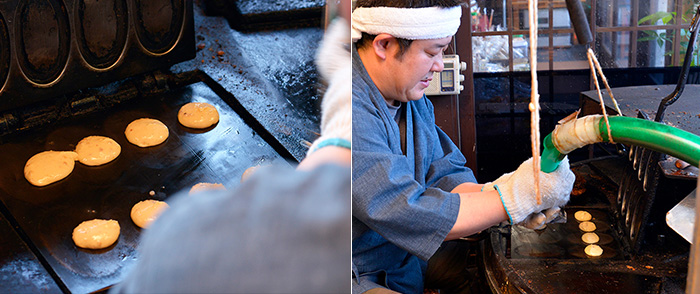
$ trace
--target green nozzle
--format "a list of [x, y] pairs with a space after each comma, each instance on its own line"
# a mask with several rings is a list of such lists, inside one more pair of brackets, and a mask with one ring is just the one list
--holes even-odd
[[[676, 157], [687, 162], [692, 165], [697, 167], [700, 163], [700, 137], [692, 133], [667, 125], [652, 121], [637, 118], [618, 116], [608, 118], [611, 133], [614, 142], [639, 146]], [[562, 154], [554, 145], [552, 141], [552, 132], [545, 137], [543, 144], [544, 149], [541, 156], [541, 170], [548, 173], [554, 171], [566, 154]], [[605, 121], [601, 118], [598, 123], [599, 132], [603, 142], [610, 142]], [[572, 136], [575, 134], [563, 134], [559, 133], [558, 136]]]

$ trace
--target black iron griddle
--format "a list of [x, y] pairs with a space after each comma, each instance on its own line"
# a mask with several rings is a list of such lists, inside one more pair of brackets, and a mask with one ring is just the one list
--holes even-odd
[[297, 27], [302, 27], [317, 26], [320, 22], [320, 17], [323, 13], [323, 8], [326, 3], [326, 0], [286, 0], [282, 1], [276, 0], [204, 0], [207, 11], [210, 15], [221, 15], [226, 17], [231, 25], [237, 30], [248, 31], [253, 31]]
[[566, 210], [568, 219], [566, 223], [548, 224], [546, 229], [542, 231], [535, 231], [516, 226], [511, 229], [511, 259], [535, 259], [539, 258], [562, 259], [590, 259], [583, 250], [587, 244], [582, 241], [581, 237], [585, 232], [581, 231], [577, 225], [581, 224], [574, 218], [575, 211], [584, 210], [592, 214], [592, 221], [596, 226], [595, 233], [601, 238], [597, 244], [603, 248], [603, 255], [595, 258], [606, 259], [623, 259], [620, 239], [616, 232], [612, 229], [611, 222], [606, 210], [587, 207], [582, 209], [571, 208]]
[[51, 276], [44, 268], [42, 264], [17, 234], [2, 214], [0, 214], [0, 250], [0, 293], [25, 293], [29, 292], [58, 293], [60, 289]]
[[[567, 225], [548, 225], [544, 232], [536, 233], [508, 227], [491, 231], [490, 246], [485, 246], [484, 262], [489, 284], [494, 292], [501, 293], [684, 293], [688, 269], [689, 243], [664, 223], [666, 213], [694, 189], [697, 181], [690, 176], [679, 176], [675, 167], [671, 170], [662, 163], [666, 155], [638, 146], [617, 146], [618, 150], [626, 150], [610, 157], [595, 158], [575, 163], [570, 166], [578, 177], [567, 209], [571, 212], [579, 209], [590, 211], [600, 231], [600, 245], [604, 250], [600, 257], [589, 257], [581, 253], [580, 235], [570, 223], [576, 224], [570, 216]], [[700, 131], [697, 101], [697, 86], [690, 86], [688, 91], [684, 91], [700, 22], [700, 7], [698, 7], [690, 27], [691, 34], [679, 80], [675, 88], [670, 85], [612, 88], [620, 108], [620, 114], [645, 119], [668, 124], [696, 134]], [[597, 91], [581, 92], [581, 116], [599, 113]], [[560, 242], [557, 238], [572, 240], [574, 242]], [[520, 258], [524, 254], [533, 258]], [[564, 251], [567, 246], [573, 248]]]
[[[0, 91], [0, 159], [5, 170], [0, 173], [0, 231], [0, 271], [7, 274], [8, 284], [0, 278], [0, 293], [54, 292], [83, 293], [98, 291], [117, 283], [138, 257], [136, 249], [141, 230], [130, 221], [129, 211], [134, 204], [145, 199], [165, 200], [199, 182], [219, 182], [234, 190], [245, 168], [260, 164], [283, 164], [301, 160], [319, 131], [314, 52], [324, 31], [319, 27], [292, 28], [241, 33], [231, 28], [225, 19], [202, 14], [201, 1], [177, 0], [78, 1], [64, 5], [59, 1], [34, 2], [31, 10], [47, 16], [52, 8], [65, 9], [70, 28], [71, 45], [65, 73], [52, 87], [34, 87], [21, 74], [17, 53], [6, 57], [0, 49], [0, 78], [5, 85]], [[62, 181], [43, 187], [33, 187], [23, 177], [23, 166], [29, 157], [44, 150], [72, 150], [79, 140], [90, 135], [110, 136], [122, 146], [122, 153], [115, 161], [99, 167], [90, 167], [77, 163], [74, 172]], [[71, 240], [72, 229], [81, 222], [92, 218], [111, 218], [119, 221], [122, 233], [116, 244], [103, 250], [78, 249]], [[162, 120], [170, 129], [170, 138], [160, 146], [140, 148], [127, 142], [123, 133], [127, 123], [142, 116]], [[178, 124], [176, 116], [179, 107], [189, 101], [205, 101], [216, 106], [221, 116], [219, 124], [205, 130], [186, 129]], [[12, 8], [25, 0], [15, 0], [0, 5], [0, 48], [17, 48], [17, 16]], [[111, 18], [103, 36], [83, 20], [101, 15], [108, 19], [114, 11], [126, 11], [127, 23]], [[125, 45], [124, 57], [116, 66], [93, 69], [99, 61], [87, 55], [105, 53], [105, 64], [115, 60], [113, 49]], [[155, 47], [170, 48], [172, 39], [162, 28], [180, 24], [179, 39], [171, 50], [159, 51]], [[52, 16], [45, 26], [25, 25], [36, 32], [47, 33], [46, 27], [60, 31], [61, 25]], [[114, 42], [115, 47], [100, 47], [101, 41], [121, 40], [118, 30], [128, 24], [126, 43]], [[137, 27], [146, 28], [152, 43], [146, 45]], [[145, 18], [146, 14], [158, 13], [160, 7], [164, 10], [160, 18]], [[60, 59], [48, 59], [53, 63], [61, 64]]]
[[[234, 188], [247, 167], [262, 164], [287, 164], [285, 158], [271, 146], [280, 144], [266, 142], [244, 119], [206, 85], [200, 82], [162, 94], [128, 102], [109, 111], [91, 114], [34, 132], [17, 136], [7, 143], [0, 145], [0, 159], [4, 167], [0, 174], [0, 198], [21, 229], [46, 260], [69, 291], [75, 293], [92, 292], [116, 283], [137, 258], [136, 250], [141, 230], [130, 219], [130, 208], [139, 201], [147, 199], [166, 200], [170, 196], [199, 182], [223, 183], [230, 189]], [[27, 159], [36, 153], [48, 150], [73, 150], [79, 140], [92, 134], [111, 137], [122, 146], [122, 154], [114, 161], [100, 167], [88, 167], [77, 162], [73, 173], [59, 182], [43, 187], [32, 186], [24, 179], [23, 168]], [[87, 250], [76, 247], [71, 238], [72, 229], [82, 221], [95, 218], [119, 220], [121, 234], [116, 244], [103, 250]], [[142, 117], [156, 118], [168, 126], [171, 135], [162, 145], [146, 148], [137, 147], [126, 140], [124, 130], [131, 121]], [[182, 127], [177, 120], [178, 107], [193, 101], [210, 103], [219, 110], [220, 122], [208, 130], [200, 131]]]
[[207, 16], [195, 5], [195, 21], [197, 52], [194, 60], [177, 64], [170, 69], [176, 74], [196, 71], [200, 71], [212, 79], [211, 86], [224, 92], [235, 93], [235, 100], [253, 116], [299, 161], [303, 159], [308, 149], [307, 142], [311, 142], [319, 136], [319, 101], [316, 89], [317, 74], [314, 62], [315, 51], [323, 35], [323, 29], [319, 27], [271, 30], [248, 33], [242, 33], [231, 29], [225, 18]]
[[[509, 226], [490, 229], [490, 236], [482, 246], [484, 267], [488, 284], [495, 293], [683, 293], [688, 263], [688, 244], [669, 234], [652, 244], [647, 244], [643, 253], [633, 254], [618, 225], [618, 217], [610, 207], [610, 203], [615, 201], [618, 186], [627, 160], [613, 156], [576, 162], [571, 167], [578, 179], [586, 178], [582, 185], [576, 184], [570, 202], [566, 208], [568, 219], [566, 224], [549, 224], [544, 231], [535, 231]], [[572, 217], [577, 210], [585, 210], [591, 213], [598, 228], [596, 232], [602, 237], [598, 244], [605, 249], [601, 257], [589, 257], [582, 253], [584, 244], [580, 239], [582, 232], [576, 229], [578, 222]]]

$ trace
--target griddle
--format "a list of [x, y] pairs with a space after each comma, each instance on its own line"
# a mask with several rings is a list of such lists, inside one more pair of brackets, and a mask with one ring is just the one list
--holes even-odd
[[59, 287], [48, 272], [44, 268], [42, 264], [39, 260], [17, 234], [9, 223], [1, 213], [0, 216], [0, 252], [0, 293], [25, 293], [30, 292], [57, 293], [61, 291]]
[[[491, 230], [490, 238], [484, 246], [484, 264], [489, 284], [494, 292], [499, 293], [683, 293], [687, 276], [689, 244], [666, 225], [664, 216], [669, 209], [695, 188], [696, 182], [674, 176], [665, 175], [658, 164], [661, 154], [633, 146], [618, 146], [619, 154], [576, 162], [570, 165], [577, 178], [567, 210], [570, 216], [577, 210], [586, 210], [605, 219], [597, 226], [606, 228], [604, 233], [613, 239], [607, 244], [601, 244], [604, 250], [603, 257], [591, 258], [580, 254], [581, 244], [574, 243], [581, 235], [572, 226], [577, 222], [570, 219], [568, 223], [548, 225], [544, 231], [537, 232], [523, 231], [519, 228], [503, 227]], [[649, 119], [661, 99], [673, 90], [673, 86], [644, 86], [612, 89], [623, 113]], [[678, 127], [697, 134], [697, 121], [693, 120], [692, 113], [699, 108], [692, 100], [694, 85], [688, 85], [688, 89], [678, 101], [666, 109], [666, 120], [678, 122]], [[594, 104], [597, 95], [595, 91], [581, 93], [582, 115], [597, 114], [600, 110], [599, 104]], [[548, 240], [557, 240], [553, 245]], [[522, 247], [535, 249], [526, 250]]]
[[584, 243], [581, 238], [584, 232], [579, 229], [580, 222], [574, 219], [574, 214], [580, 210], [588, 211], [592, 216], [592, 221], [596, 226], [595, 233], [601, 238], [597, 244], [603, 248], [603, 254], [596, 259], [624, 259], [621, 239], [613, 229], [611, 223], [612, 218], [605, 209], [594, 208], [589, 206], [584, 208], [567, 208], [567, 223], [548, 224], [546, 229], [542, 231], [535, 231], [516, 226], [511, 229], [511, 259], [534, 259], [539, 258], [562, 259], [593, 259], [585, 254], [584, 249], [588, 244]]
[[[23, 231], [56, 273], [69, 291], [76, 293], [92, 292], [116, 283], [137, 258], [136, 249], [141, 231], [130, 219], [130, 208], [138, 202], [147, 199], [165, 200], [170, 196], [199, 182], [223, 183], [230, 189], [235, 188], [244, 170], [250, 166], [264, 164], [287, 164], [285, 158], [278, 152], [266, 141], [220, 97], [202, 81], [188, 86], [155, 96], [131, 101], [108, 111], [91, 114], [47, 128], [15, 137], [10, 142], [0, 145], [0, 160], [5, 168], [0, 173], [0, 199]], [[122, 146], [122, 153], [116, 160], [103, 166], [91, 167], [77, 163], [73, 173], [62, 181], [43, 187], [31, 186], [23, 176], [23, 165], [30, 156], [46, 150], [73, 150], [80, 139], [92, 135], [99, 135], [111, 137]], [[82, 221], [95, 218], [112, 219], [120, 221], [121, 236], [115, 245], [103, 250], [87, 250], [76, 247], [71, 238], [72, 229]], [[127, 123], [142, 117], [156, 118], [167, 125], [171, 135], [162, 145], [146, 148], [140, 148], [128, 142], [123, 134]], [[179, 107], [192, 101], [210, 103], [219, 110], [220, 122], [204, 132], [181, 127], [176, 118]]]
[[[577, 210], [586, 210], [604, 219], [597, 227], [604, 226], [606, 235], [612, 240], [601, 245], [604, 250], [603, 257], [591, 258], [581, 254], [582, 245], [572, 242], [581, 236], [572, 226], [577, 222], [571, 220], [566, 224], [554, 224], [539, 232], [524, 231], [519, 228], [502, 227], [491, 231], [490, 238], [484, 248], [484, 262], [489, 284], [495, 293], [684, 293], [688, 266], [689, 244], [665, 224], [665, 213], [696, 187], [696, 181], [677, 176], [678, 169], [664, 168], [662, 154], [634, 146], [617, 146], [618, 154], [573, 163], [571, 167], [577, 178], [567, 210], [570, 216]], [[698, 107], [694, 99], [699, 89], [697, 85], [687, 85], [687, 92], [674, 92], [672, 85], [612, 88], [623, 115], [650, 119], [663, 97], [673, 92], [680, 96], [674, 105], [666, 105], [666, 123], [694, 133], [700, 132], [697, 113]], [[581, 92], [582, 115], [599, 114], [600, 108], [596, 91]], [[609, 107], [613, 101], [606, 101]]]
[[[491, 229], [489, 238], [482, 245], [482, 259], [488, 283], [494, 293], [683, 293], [687, 271], [689, 245], [679, 237], [670, 234], [660, 235], [653, 242], [645, 244], [643, 252], [634, 253], [619, 224], [620, 215], [612, 208], [617, 196], [617, 188], [625, 173], [627, 160], [616, 155], [577, 162], [570, 166], [577, 176], [577, 182], [566, 210], [569, 218], [566, 224], [549, 224], [544, 231], [534, 231], [506, 226]], [[588, 257], [581, 253], [583, 246], [580, 241], [581, 232], [575, 228], [579, 223], [573, 219], [573, 214], [579, 210], [590, 211], [597, 226], [606, 237], [599, 242], [604, 251], [601, 257]], [[528, 246], [537, 250], [523, 250], [522, 246]]]
[[245, 31], [252, 31], [284, 28], [318, 26], [322, 21], [323, 9], [326, 4], [324, 0], [210, 0], [205, 0], [208, 13], [214, 15], [223, 15], [228, 19], [231, 26], [238, 30]]
[[[599, 244], [604, 250], [600, 257], [590, 257], [581, 253], [580, 232], [576, 234], [576, 221], [570, 218], [568, 223], [548, 225], [544, 231], [534, 232], [515, 227], [503, 227], [491, 231], [490, 245], [484, 246], [484, 264], [489, 284], [496, 293], [684, 293], [688, 271], [689, 243], [666, 225], [665, 214], [696, 186], [697, 169], [691, 173], [681, 173], [664, 154], [638, 146], [617, 146], [618, 154], [574, 163], [571, 167], [577, 177], [567, 211], [584, 210], [591, 212], [593, 220], [601, 231]], [[690, 28], [691, 34], [684, 62], [677, 85], [629, 87], [612, 89], [620, 108], [620, 114], [639, 118], [668, 124], [696, 134], [700, 132], [697, 99], [697, 86], [689, 86], [689, 91], [684, 91], [697, 35], [700, 12], [698, 7]], [[596, 90], [581, 93], [581, 116], [600, 113], [600, 108]], [[610, 99], [607, 93], [601, 99]], [[609, 109], [610, 113], [617, 114], [615, 110]]]
[[[219, 182], [234, 190], [245, 168], [261, 164], [292, 164], [304, 157], [309, 142], [318, 136], [318, 115], [314, 51], [323, 33], [320, 27], [241, 33], [231, 29], [224, 18], [206, 16], [192, 1], [162, 0], [149, 1], [129, 0], [127, 6], [129, 28], [125, 54], [131, 58], [123, 59], [115, 71], [93, 69], [81, 60], [85, 48], [70, 46], [68, 66], [82, 66], [59, 80], [61, 87], [30, 87], [37, 95], [19, 99], [21, 86], [6, 87], [0, 90], [0, 157], [6, 170], [0, 173], [0, 216], [10, 224], [5, 228], [18, 238], [3, 238], [11, 249], [0, 253], [0, 270], [17, 265], [15, 251], [35, 258], [22, 260], [37, 269], [32, 284], [16, 276], [30, 272], [13, 271], [9, 277], [16, 283], [0, 285], [0, 292], [48, 292], [83, 293], [101, 291], [118, 282], [138, 258], [137, 243], [142, 231], [131, 222], [129, 212], [134, 203], [146, 199], [165, 200], [199, 182]], [[115, 161], [99, 167], [90, 167], [77, 163], [74, 172], [62, 181], [43, 187], [33, 187], [24, 179], [22, 171], [25, 162], [32, 155], [45, 150], [72, 150], [80, 139], [89, 135], [104, 135], [115, 139], [122, 147], [122, 153]], [[184, 8], [181, 38], [172, 50], [158, 51], [141, 49], [136, 25], [160, 27], [142, 16], [155, 7]], [[81, 222], [93, 218], [111, 218], [120, 221], [121, 234], [117, 243], [101, 251], [76, 248], [70, 236], [74, 227]], [[123, 133], [127, 123], [142, 116], [162, 120], [170, 128], [170, 136], [162, 145], [146, 148], [139, 148], [127, 142]], [[202, 101], [216, 105], [221, 117], [219, 124], [204, 130], [187, 129], [179, 125], [176, 117], [179, 107], [189, 101]], [[6, 11], [20, 0], [0, 4], [0, 29], [0, 46], [15, 47], [15, 31]], [[19, 73], [15, 58], [0, 54], [0, 76], [7, 84], [22, 85], [24, 76]], [[60, 1], [45, 1], [37, 5], [66, 8], [71, 28], [79, 26], [76, 15], [87, 2], [79, 1], [62, 6]], [[118, 8], [122, 1], [101, 1], [96, 3]], [[45, 284], [38, 284], [45, 275], [51, 279]], [[9, 69], [3, 67], [6, 56], [9, 60]], [[172, 40], [153, 38], [157, 43]]]
[[309, 143], [319, 136], [319, 97], [316, 90], [318, 76], [314, 62], [315, 51], [323, 35], [323, 29], [319, 27], [295, 28], [244, 33], [231, 29], [225, 18], [205, 15], [199, 6], [194, 6], [197, 50], [195, 59], [174, 65], [170, 70], [176, 74], [194, 72], [201, 72], [212, 79], [210, 86], [224, 93], [235, 93], [235, 99], [246, 111], [256, 118], [264, 128], [292, 154], [297, 161], [302, 160], [308, 150]]

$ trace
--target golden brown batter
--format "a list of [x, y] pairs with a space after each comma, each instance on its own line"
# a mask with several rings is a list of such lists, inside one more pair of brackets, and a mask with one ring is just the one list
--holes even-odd
[[79, 247], [89, 249], [102, 249], [110, 246], [118, 239], [120, 232], [120, 227], [117, 221], [115, 220], [94, 219], [92, 220], [84, 221], [73, 230], [72, 238], [75, 244]]
[[202, 102], [190, 102], [181, 107], [178, 113], [178, 119], [181, 124], [186, 127], [200, 129], [206, 128], [216, 124], [219, 120], [219, 115], [217, 109], [210, 104]]
[[117, 142], [110, 138], [102, 136], [90, 136], [83, 139], [77, 144], [75, 152], [78, 154], [78, 160], [82, 163], [89, 166], [97, 166], [105, 164], [117, 158], [121, 151], [121, 147]]
[[78, 157], [77, 153], [69, 151], [45, 151], [32, 156], [26, 163], [24, 169], [25, 178], [33, 185], [38, 186], [45, 186], [63, 179], [69, 175], [73, 171], [75, 163]]
[[257, 166], [252, 166], [246, 169], [242, 175], [241, 178], [241, 182], [245, 181], [247, 179], [254, 174], [257, 169], [261, 167], [260, 165], [255, 165]]
[[596, 233], [592, 233], [584, 233], [581, 238], [584, 243], [591, 244], [598, 243], [600, 239], [598, 235]]
[[575, 219], [580, 222], [586, 221], [590, 221], [592, 218], [591, 214], [589, 212], [585, 211], [577, 211], [574, 215]]
[[159, 120], [147, 118], [142, 118], [134, 121], [129, 124], [126, 129], [125, 132], [126, 137], [129, 142], [140, 147], [149, 147], [161, 144], [168, 138], [169, 132], [167, 127], [161, 122]]
[[202, 191], [209, 190], [226, 190], [225, 186], [223, 184], [217, 183], [207, 183], [203, 182], [195, 185], [190, 189], [189, 194], [190, 195], [198, 193]]
[[596, 230], [596, 225], [592, 222], [588, 221], [584, 221], [579, 224], [579, 227], [582, 231], [587, 232], [592, 232]]
[[169, 207], [168, 204], [162, 201], [154, 200], [146, 200], [139, 202], [132, 207], [131, 213], [131, 217], [134, 223], [138, 226], [142, 228], [146, 228], [164, 211]]
[[584, 248], [584, 252], [589, 256], [596, 257], [602, 255], [603, 251], [603, 249], [599, 246], [594, 244], [590, 244], [592, 245], [589, 245]]

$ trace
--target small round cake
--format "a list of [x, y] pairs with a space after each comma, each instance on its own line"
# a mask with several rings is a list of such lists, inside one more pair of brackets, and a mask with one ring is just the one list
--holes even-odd
[[159, 120], [147, 118], [142, 118], [132, 121], [127, 127], [125, 131], [125, 135], [128, 141], [133, 144], [140, 147], [149, 147], [161, 144], [169, 137], [169, 131], [166, 125], [159, 121]]
[[89, 166], [97, 166], [105, 164], [117, 158], [121, 152], [121, 148], [119, 144], [111, 138], [102, 136], [90, 136], [81, 140], [76, 146], [75, 152], [78, 154], [78, 160], [82, 163]]
[[600, 246], [595, 244], [593, 244], [586, 246], [584, 249], [584, 251], [588, 256], [595, 257], [601, 256], [603, 252], [603, 250]]
[[241, 182], [245, 181], [247, 179], [255, 173], [257, 169], [258, 169], [262, 166], [258, 165], [256, 165], [248, 168], [244, 171], [241, 177]]
[[77, 247], [89, 249], [102, 249], [110, 246], [118, 239], [120, 232], [120, 227], [117, 221], [115, 220], [93, 219], [93, 220], [84, 221], [73, 230], [72, 238]]
[[592, 232], [596, 230], [596, 225], [592, 222], [588, 221], [584, 221], [579, 224], [580, 231], [581, 230], [585, 232]]
[[226, 189], [224, 185], [219, 183], [207, 183], [203, 182], [201, 183], [195, 184], [189, 191], [189, 195], [195, 194], [206, 190], [226, 190]]
[[217, 109], [210, 104], [202, 102], [193, 102], [185, 104], [181, 107], [178, 113], [178, 121], [184, 126], [189, 128], [202, 129], [207, 128], [215, 124], [219, 121], [219, 115]]
[[591, 233], [584, 233], [581, 238], [584, 243], [591, 244], [598, 243], [600, 239], [598, 235], [595, 233], [589, 232]]
[[70, 151], [45, 151], [32, 156], [26, 163], [24, 169], [24, 176], [32, 185], [42, 187], [61, 180], [68, 176], [73, 171], [75, 163], [78, 157], [77, 153]]
[[136, 225], [142, 228], [146, 228], [164, 211], [169, 207], [168, 204], [162, 201], [154, 200], [145, 200], [140, 202], [139, 202], [133, 206], [130, 214], [133, 221]]
[[590, 221], [592, 218], [591, 214], [589, 212], [585, 211], [577, 211], [574, 215], [575, 219], [580, 222], [586, 221]]

